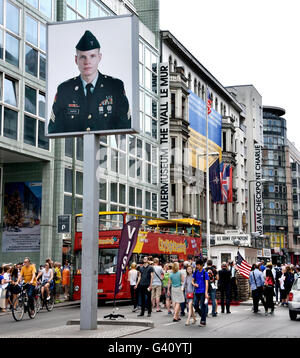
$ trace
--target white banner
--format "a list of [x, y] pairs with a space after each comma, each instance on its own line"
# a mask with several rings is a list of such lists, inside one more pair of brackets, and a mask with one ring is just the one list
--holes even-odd
[[160, 215], [162, 218], [169, 219], [170, 194], [170, 165], [169, 144], [170, 140], [169, 133], [169, 118], [170, 108], [169, 110], [170, 103], [169, 99], [170, 95], [169, 82], [169, 63], [160, 63], [160, 93], [159, 91], [160, 98], [160, 211], [161, 209]]
[[255, 185], [255, 223], [256, 227], [255, 231], [260, 233], [258, 234], [263, 235], [263, 210], [262, 189], [262, 181], [261, 183], [262, 175], [262, 149], [261, 145], [255, 145], [255, 162], [254, 160], [255, 166], [255, 180], [256, 178]]

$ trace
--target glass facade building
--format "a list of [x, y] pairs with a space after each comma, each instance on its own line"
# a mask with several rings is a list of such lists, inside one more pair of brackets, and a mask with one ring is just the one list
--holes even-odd
[[[118, 15], [137, 14], [134, 2], [129, 0], [49, 0], [0, 0], [0, 137], [1, 211], [1, 217], [3, 225], [6, 209], [6, 185], [12, 182], [18, 183], [37, 182], [41, 183], [42, 188], [40, 228], [40, 250], [23, 249], [9, 246], [0, 232], [0, 262], [16, 262], [29, 255], [35, 264], [42, 263], [48, 257], [61, 261], [63, 252], [68, 253], [71, 241], [71, 234], [57, 234], [57, 216], [64, 214], [81, 213], [83, 201], [83, 141], [82, 137], [50, 140], [44, 134], [46, 115], [46, 34], [47, 22], [77, 20]], [[157, 85], [159, 50], [155, 35], [144, 23], [140, 22], [139, 59], [140, 133], [136, 135], [101, 136], [99, 146], [99, 170], [100, 177], [99, 210], [118, 210], [159, 217], [158, 176], [159, 172], [158, 165], [159, 146], [158, 137], [158, 90]]]
[[269, 107], [263, 106], [263, 119], [264, 123], [263, 128], [264, 137], [263, 158], [263, 177], [265, 180], [263, 194], [263, 208], [264, 230], [264, 234], [270, 237], [270, 242], [275, 254], [279, 254], [284, 249], [288, 247], [288, 228], [287, 205], [287, 194], [286, 159], [285, 150], [287, 138], [286, 137], [286, 121], [283, 117], [286, 110], [275, 107]]

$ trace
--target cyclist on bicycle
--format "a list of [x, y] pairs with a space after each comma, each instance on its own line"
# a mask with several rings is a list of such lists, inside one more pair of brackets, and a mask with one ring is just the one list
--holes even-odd
[[50, 267], [49, 263], [47, 262], [46, 262], [43, 269], [40, 271], [37, 277], [37, 281], [42, 275], [42, 283], [41, 292], [42, 298], [43, 300], [45, 296], [45, 292], [46, 292], [47, 298], [48, 301], [50, 298], [50, 290], [53, 289], [53, 284], [54, 286], [53, 279], [53, 271]]
[[24, 284], [27, 284], [25, 288], [27, 290], [29, 306], [31, 310], [34, 310], [34, 303], [35, 287], [37, 283], [36, 278], [36, 270], [34, 265], [30, 263], [30, 258], [26, 257], [25, 257], [24, 261], [24, 265], [23, 265], [21, 270], [20, 275], [17, 281], [17, 284], [20, 284], [21, 281], [24, 280]]

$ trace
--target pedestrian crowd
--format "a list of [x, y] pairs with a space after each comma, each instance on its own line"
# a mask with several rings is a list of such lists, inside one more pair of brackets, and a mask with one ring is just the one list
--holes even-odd
[[[237, 288], [236, 275], [237, 271], [234, 262], [222, 263], [222, 267], [219, 271], [210, 259], [205, 262], [202, 258], [168, 262], [161, 266], [159, 258], [150, 256], [144, 256], [140, 264], [133, 262], [129, 271], [128, 280], [130, 283], [133, 312], [140, 311], [138, 315], [140, 317], [144, 316], [147, 310], [147, 317], [151, 317], [152, 311], [161, 312], [164, 307], [170, 316], [172, 316], [173, 322], [179, 322], [183, 316], [187, 316], [185, 325], [195, 324], [197, 320], [197, 313], [200, 318], [199, 325], [203, 327], [206, 326], [207, 316], [217, 317], [218, 313], [217, 291], [220, 291], [220, 303], [221, 309], [220, 313], [230, 313], [230, 305], [232, 299], [237, 300]], [[212, 305], [211, 313], [209, 313], [209, 301]]]
[[52, 289], [55, 299], [55, 303], [60, 303], [60, 296], [63, 292], [65, 300], [69, 300], [70, 276], [70, 271], [71, 269], [67, 259], [63, 267], [60, 262], [53, 262], [51, 258], [45, 259], [45, 264], [37, 268], [35, 263], [32, 263], [29, 257], [25, 257], [23, 261], [15, 264], [2, 264], [0, 267], [0, 312], [6, 312], [12, 308], [14, 300], [21, 291], [21, 287], [23, 283], [26, 284], [26, 288], [28, 295], [30, 308], [33, 309], [33, 298], [39, 285], [41, 285], [41, 293], [43, 298], [48, 299], [50, 298], [50, 292]]
[[[258, 313], [259, 311], [258, 306], [260, 301], [265, 309], [265, 315], [274, 314], [275, 303], [284, 307], [288, 307], [288, 297], [294, 282], [300, 275], [300, 267], [298, 266], [277, 263], [275, 266], [269, 261], [265, 266], [263, 261], [252, 265], [251, 271], [249, 279], [252, 294], [253, 304], [253, 312]], [[275, 302], [273, 301], [275, 296]]]
[[[207, 316], [216, 317], [220, 313], [231, 314], [230, 307], [233, 302], [238, 301], [237, 267], [233, 261], [223, 262], [219, 271], [211, 260], [191, 259], [187, 261], [181, 260], [169, 262], [161, 266], [159, 259], [151, 256], [144, 256], [140, 264], [132, 263], [128, 277], [131, 289], [131, 298], [134, 312], [140, 311], [138, 317], [144, 316], [147, 310], [147, 316], [151, 317], [152, 311], [161, 312], [164, 307], [175, 322], [179, 322], [183, 316], [187, 316], [186, 325], [195, 324], [197, 320], [197, 313], [200, 317], [199, 326], [206, 326]], [[266, 264], [262, 261], [252, 265], [249, 281], [253, 302], [253, 313], [259, 312], [258, 306], [260, 300], [265, 308], [265, 315], [274, 313], [275, 304], [287, 305], [287, 299], [293, 283], [300, 274], [300, 266], [278, 264], [273, 267], [271, 261]], [[211, 311], [209, 314], [209, 303], [211, 303]], [[218, 306], [217, 294], [220, 300]], [[276, 303], [272, 297], [276, 297]]]

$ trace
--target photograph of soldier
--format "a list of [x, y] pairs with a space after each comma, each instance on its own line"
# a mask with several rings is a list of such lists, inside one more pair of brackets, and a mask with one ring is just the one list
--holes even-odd
[[98, 131], [104, 131], [118, 129], [127, 129], [131, 128], [131, 119], [129, 103], [125, 93], [124, 85], [121, 80], [101, 73], [98, 69], [102, 56], [100, 49], [100, 44], [95, 36], [90, 31], [86, 31], [76, 46], [75, 62], [81, 75], [70, 79], [60, 84], [57, 89], [48, 126], [48, 133], [50, 134]]

